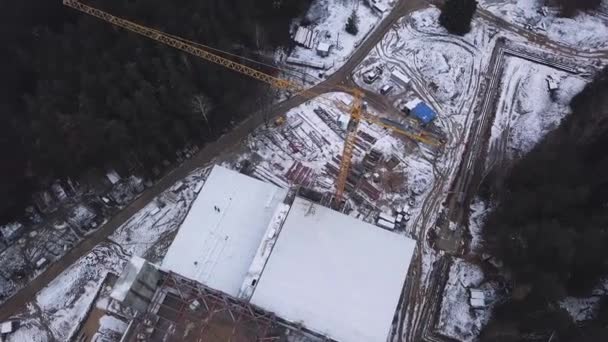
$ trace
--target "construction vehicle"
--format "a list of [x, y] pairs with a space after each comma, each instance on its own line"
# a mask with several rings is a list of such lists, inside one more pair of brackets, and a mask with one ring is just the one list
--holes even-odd
[[[267, 74], [251, 67], [222, 56], [232, 54], [198, 43], [194, 42], [147, 27], [122, 18], [117, 17], [109, 13], [82, 3], [77, 0], [63, 0], [64, 5], [98, 18], [104, 21], [177, 49], [266, 83], [278, 89], [307, 98], [313, 98], [320, 95], [311, 91], [308, 87], [289, 80]], [[354, 97], [352, 104], [346, 109], [350, 114], [350, 119], [347, 129], [336, 186], [335, 199], [336, 203], [342, 202], [356, 140], [358, 127], [361, 120], [386, 128], [396, 133], [401, 134], [417, 141], [433, 146], [440, 145], [437, 141], [421, 134], [414, 134], [383, 123], [376, 117], [366, 112], [363, 107], [363, 92], [357, 88], [341, 87], [341, 89]], [[274, 122], [280, 126], [285, 119], [280, 117]], [[337, 101], [332, 101], [336, 107], [343, 109], [342, 105]]]

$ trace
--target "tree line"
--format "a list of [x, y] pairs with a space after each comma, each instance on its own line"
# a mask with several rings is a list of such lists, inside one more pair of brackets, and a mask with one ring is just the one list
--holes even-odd
[[[450, 33], [462, 36], [470, 32], [472, 20], [477, 8], [478, 4], [476, 0], [446, 0], [442, 6], [441, 14], [439, 18], [439, 22]], [[582, 11], [587, 11], [594, 10], [600, 7], [602, 0], [555, 0], [554, 4], [558, 6], [560, 10], [560, 15], [566, 17], [571, 17]]]
[[[61, 1], [24, 1], [0, 4], [4, 19], [0, 22], [3, 47], [0, 66], [5, 89], [0, 95], [0, 108], [4, 121], [0, 128], [0, 154], [4, 162], [0, 177], [0, 223], [18, 215], [34, 190], [47, 186], [54, 179], [78, 175], [85, 169], [132, 162], [150, 169], [161, 161], [174, 157], [175, 150], [192, 141], [203, 143], [215, 139], [253, 103], [257, 93], [265, 90], [256, 81], [115, 27], [61, 5]], [[115, 14], [169, 33], [237, 54], [259, 59], [279, 46], [289, 45], [289, 26], [292, 19], [305, 12], [312, 0], [182, 0], [178, 1], [136, 0], [123, 2], [92, 0], [85, 2]]]
[[[571, 103], [572, 113], [533, 150], [514, 165], [496, 198], [499, 206], [489, 216], [484, 229], [484, 237], [488, 251], [504, 263], [502, 273], [507, 274], [512, 287], [510, 299], [495, 308], [492, 319], [482, 334], [482, 341], [548, 341], [605, 341], [608, 332], [608, 289], [597, 290], [601, 279], [608, 275], [608, 185], [608, 97], [608, 69], [604, 69]], [[595, 297], [600, 301], [596, 308], [587, 308], [595, 319], [577, 325], [558, 303], [567, 296]]]

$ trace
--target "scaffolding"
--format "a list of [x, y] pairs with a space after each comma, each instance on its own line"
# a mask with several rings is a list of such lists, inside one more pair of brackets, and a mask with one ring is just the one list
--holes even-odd
[[171, 272], [163, 273], [155, 294], [147, 310], [143, 314], [137, 315], [131, 325], [131, 330], [123, 341], [157, 341], [212, 342], [258, 342], [285, 341], [287, 335], [298, 335], [313, 341], [331, 341], [304, 328], [282, 320], [273, 314], [242, 300], [237, 299]]

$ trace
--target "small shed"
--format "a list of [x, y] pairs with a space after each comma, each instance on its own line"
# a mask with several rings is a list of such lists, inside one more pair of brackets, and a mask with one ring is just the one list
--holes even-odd
[[382, 219], [380, 219], [377, 221], [377, 225], [382, 228], [389, 230], [393, 230], [395, 229], [395, 225], [394, 221], [393, 223], [386, 221]]
[[470, 303], [471, 307], [476, 308], [482, 308], [486, 306], [485, 298], [485, 294], [482, 290], [478, 289], [471, 288], [470, 291]]
[[546, 77], [546, 79], [548, 90], [553, 91], [559, 89], [559, 85], [557, 81], [550, 75]]
[[3, 336], [10, 334], [19, 328], [19, 326], [20, 322], [16, 320], [11, 320], [13, 321], [8, 321], [0, 323], [0, 335]]
[[427, 124], [433, 121], [437, 116], [435, 112], [425, 103], [418, 99], [411, 101], [406, 104], [406, 108], [408, 111], [408, 113], [420, 121], [424, 124]]
[[306, 48], [311, 49], [313, 46], [313, 31], [307, 27], [299, 26], [297, 29], [295, 34], [293, 38], [294, 42]]
[[382, 14], [388, 11], [388, 7], [386, 4], [379, 2], [375, 2], [372, 7], [374, 10], [380, 14]]
[[326, 42], [320, 42], [317, 47], [317, 55], [322, 56], [320, 57], [325, 57], [329, 56], [332, 45]]
[[106, 174], [107, 179], [109, 180], [112, 185], [113, 185], [119, 182], [121, 178], [116, 171], [112, 169], [113, 170], [109, 170]]
[[410, 78], [399, 70], [395, 69], [396, 70], [393, 70], [390, 77], [392, 81], [400, 85], [405, 87], [405, 86], [409, 85], [410, 81], [411, 81]]

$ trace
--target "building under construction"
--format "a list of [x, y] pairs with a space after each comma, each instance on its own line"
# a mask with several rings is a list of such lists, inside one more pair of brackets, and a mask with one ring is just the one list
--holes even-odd
[[[125, 296], [137, 298], [137, 301], [122, 301], [123, 305], [138, 303], [146, 305], [136, 310], [136, 315], [129, 325], [121, 340], [125, 342], [144, 341], [182, 341], [186, 342], [219, 341], [247, 342], [252, 341], [286, 341], [289, 336], [304, 341], [330, 341], [321, 336], [279, 318], [273, 314], [242, 300], [238, 299], [172, 272], [161, 271], [143, 261], [144, 270], [139, 272], [135, 282], [134, 281]], [[143, 279], [155, 278], [157, 283], [147, 284]], [[138, 263], [132, 259], [129, 268]], [[115, 292], [112, 296], [121, 295]]]
[[212, 170], [160, 266], [153, 265], [140, 258], [134, 258], [128, 263], [114, 288], [112, 298], [136, 312], [122, 341], [341, 341], [384, 342], [388, 338], [415, 245], [413, 240], [345, 215], [300, 197], [288, 196], [285, 190], [216, 165]]

